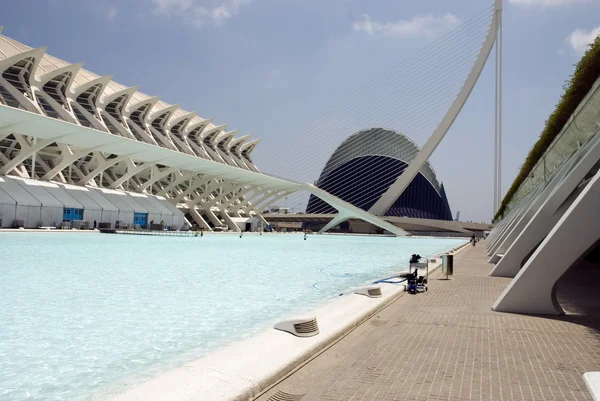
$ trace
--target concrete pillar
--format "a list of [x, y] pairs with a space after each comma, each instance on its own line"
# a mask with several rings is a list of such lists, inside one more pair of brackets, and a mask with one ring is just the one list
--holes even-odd
[[220, 209], [220, 215], [225, 221], [231, 230], [238, 232], [242, 231], [241, 230], [238, 225], [234, 222], [224, 209]]
[[507, 227], [503, 235], [499, 236], [497, 241], [488, 251], [488, 256], [491, 255], [489, 262], [492, 263], [496, 263], [499, 259], [498, 254], [505, 252], [510, 241], [514, 240], [515, 233], [523, 229], [524, 225], [529, 221], [539, 206], [538, 199], [544, 193], [543, 188], [538, 188], [529, 200], [522, 205], [521, 209], [514, 217], [513, 221]]
[[555, 285], [558, 279], [595, 244], [600, 237], [600, 214], [597, 209], [600, 202], [600, 171], [598, 171], [592, 180], [579, 195], [535, 252], [494, 304], [492, 310], [504, 312], [559, 315], [565, 312], [556, 300]]
[[521, 263], [544, 238], [553, 226], [562, 216], [570, 204], [567, 200], [573, 201], [572, 194], [583, 179], [600, 159], [600, 136], [589, 143], [586, 149], [571, 170], [559, 181], [529, 222], [507, 250], [490, 274], [491, 276], [514, 277], [521, 267]]
[[213, 231], [209, 224], [205, 221], [195, 208], [191, 207], [190, 209], [189, 207], [189, 212], [192, 217], [197, 224], [201, 227], [209, 231]]
[[489, 256], [493, 255], [497, 248], [503, 240], [519, 218], [523, 212], [523, 210], [531, 197], [531, 193], [527, 200], [527, 201], [519, 204], [512, 215], [508, 218], [506, 223], [501, 229], [497, 236], [488, 244], [487, 251], [487, 255]]
[[573, 167], [578, 159], [577, 155], [582, 150], [580, 149], [577, 154], [572, 156], [570, 160], [563, 164], [553, 175], [548, 184], [544, 187], [540, 186], [536, 194], [529, 203], [515, 225], [502, 241], [493, 254], [489, 261], [491, 263], [497, 263], [510, 247], [546, 200], [553, 193], [556, 186], [560, 184]]
[[202, 211], [205, 213], [214, 226], [218, 226], [222, 224], [222, 223], [216, 216], [212, 210], [208, 209]]

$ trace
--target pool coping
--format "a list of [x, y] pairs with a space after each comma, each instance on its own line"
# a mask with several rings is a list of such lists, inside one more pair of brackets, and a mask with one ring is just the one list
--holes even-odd
[[[380, 283], [383, 295], [379, 298], [370, 298], [364, 295], [354, 294], [351, 289], [346, 295], [331, 300], [314, 311], [303, 316], [317, 316], [320, 332], [317, 336], [303, 338], [272, 328], [244, 340], [237, 342], [206, 356], [164, 373], [148, 381], [134, 385], [130, 388], [112, 396], [110, 401], [159, 401], [211, 400], [220, 401], [240, 401], [256, 398], [330, 347], [372, 316], [389, 305], [404, 294], [404, 285]], [[437, 261], [430, 269], [430, 274], [441, 267], [441, 260], [436, 256]], [[455, 254], [463, 250], [470, 242], [466, 243], [450, 251]], [[264, 345], [269, 344], [268, 350]]]

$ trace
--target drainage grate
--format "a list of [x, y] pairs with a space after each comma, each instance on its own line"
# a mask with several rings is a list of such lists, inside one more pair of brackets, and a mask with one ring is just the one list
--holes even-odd
[[304, 322], [294, 324], [294, 328], [297, 333], [302, 334], [307, 334], [312, 333], [320, 331], [319, 330], [318, 324], [316, 319], [315, 319]]
[[374, 286], [367, 286], [355, 289], [354, 292], [356, 294], [366, 296], [370, 298], [378, 298], [382, 296], [382, 290], [381, 286], [376, 286], [372, 285]]
[[305, 394], [295, 395], [297, 394], [291, 394], [278, 390], [275, 394], [268, 398], [267, 401], [298, 401], [302, 399], [300, 398], [303, 398]]

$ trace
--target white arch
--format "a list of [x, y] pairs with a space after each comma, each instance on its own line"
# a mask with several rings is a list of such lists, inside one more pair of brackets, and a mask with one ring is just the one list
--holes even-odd
[[163, 123], [163, 128], [166, 129], [167, 123], [172, 117], [173, 113], [180, 108], [180, 104], [173, 104], [175, 105], [168, 106], [158, 110], [155, 108], [151, 110], [148, 114], [148, 123], [150, 124], [157, 118], [165, 114], [166, 113], [170, 113], [165, 119]]
[[239, 131], [238, 129], [228, 132], [224, 132], [220, 135], [214, 141], [216, 149], [227, 164], [234, 166], [239, 167], [233, 158], [231, 157], [228, 144], [229, 145], [233, 138]]
[[84, 83], [77, 86], [73, 86], [74, 80], [71, 84], [67, 89], [67, 93], [74, 99], [75, 99], [81, 94], [90, 88], [100, 84], [100, 90], [99, 94], [96, 99], [96, 104], [98, 104], [103, 93], [105, 88], [112, 79], [114, 75], [109, 74]]
[[[36, 48], [15, 55], [0, 61], [0, 83], [19, 103], [25, 110], [39, 114], [41, 114], [41, 111], [36, 103], [31, 86], [35, 83], [34, 76], [40, 60], [43, 56], [47, 49], [47, 47]], [[26, 60], [27, 59], [31, 59], [33, 60], [28, 72], [29, 76], [29, 80], [25, 83], [32, 94], [31, 98], [22, 93], [9, 82], [3, 78], [2, 74], [8, 69], [21, 61]]]
[[128, 87], [110, 94], [103, 93], [100, 98], [100, 103], [103, 108], [110, 104], [114, 100], [123, 95], [126, 95], [126, 100], [122, 107], [121, 114], [123, 114], [128, 103], [134, 93], [138, 91], [139, 85]]
[[[148, 122], [148, 115], [156, 103], [160, 100], [160, 96], [154, 96], [135, 103], [131, 103], [132, 99], [130, 97], [130, 103], [125, 108], [123, 115], [129, 126], [131, 131], [136, 133], [147, 142], [158, 146], [158, 144], [153, 136], [146, 126]], [[140, 124], [132, 119], [132, 115], [146, 106], [146, 110], [142, 112]]]
[[251, 169], [241, 156], [239, 150], [244, 144], [246, 140], [250, 138], [250, 135], [245, 135], [240, 137], [232, 139], [229, 143], [229, 152], [232, 158], [237, 164], [240, 167], [247, 170]]
[[[94, 128], [109, 132], [108, 128], [105, 124], [100, 113], [99, 102], [100, 98], [106, 87], [112, 78], [112, 75], [107, 75], [90, 81], [76, 87], [73, 87], [74, 79], [67, 89], [67, 98], [69, 101], [74, 112], [75, 112], [75, 109], [85, 117], [91, 124]], [[94, 113], [93, 114], [79, 101], [79, 97], [90, 89], [96, 87], [97, 87], [96, 94], [88, 104]]]
[[[37, 96], [43, 96], [44, 100], [52, 107], [57, 114], [67, 121], [77, 124], [80, 123], [70, 111], [69, 92], [69, 88], [72, 84], [76, 75], [82, 67], [83, 63], [77, 63], [58, 68], [43, 75], [38, 78], [34, 78], [34, 82], [32, 88]], [[65, 85], [64, 92], [60, 94], [64, 97], [64, 104], [58, 103], [51, 94], [44, 89], [45, 85], [50, 82], [55, 78], [64, 74], [68, 72], [68, 77]]]
[[502, 7], [502, 0], [496, 0], [495, 5], [496, 9], [491, 26], [483, 45], [473, 66], [463, 86], [447, 112], [438, 125], [429, 139], [403, 172], [382, 196], [373, 205], [369, 210], [371, 214], [382, 216], [402, 194], [435, 150], [450, 128], [466, 102], [480, 75], [485, 65], [489, 55], [496, 41]]
[[[118, 132], [122, 136], [131, 139], [137, 140], [136, 136], [125, 126], [126, 122], [124, 116], [126, 106], [133, 94], [138, 90], [139, 86], [132, 86], [113, 93], [109, 95], [105, 95], [105, 91], [100, 97], [98, 105], [103, 119], [111, 124]], [[116, 99], [123, 97], [123, 99], [116, 109], [118, 120], [109, 113], [105, 108], [112, 104]], [[112, 129], [110, 132], [113, 134]]]
[[[197, 155], [188, 141], [186, 135], [184, 134], [186, 127], [190, 124], [192, 120], [197, 114], [196, 112], [190, 112], [178, 117], [171, 116], [164, 124], [164, 128], [178, 148], [186, 153], [193, 155]], [[177, 130], [173, 129], [181, 123]]]
[[254, 140], [246, 143], [240, 147], [240, 153], [242, 160], [244, 160], [250, 169], [255, 172], [260, 172], [250, 157], [250, 155], [261, 141], [261, 138]]
[[182, 125], [181, 129], [182, 133], [188, 125], [192, 122], [193, 118], [197, 116], [197, 112], [193, 111], [195, 112], [187, 112], [184, 114], [178, 117], [172, 117], [166, 122], [165, 127], [165, 128], [170, 130], [172, 128], [180, 122], [184, 120], [186, 120], [186, 122]]
[[222, 163], [226, 164], [224, 160], [218, 152], [214, 144], [215, 138], [228, 126], [225, 124], [216, 126], [208, 130], [204, 129], [204, 131], [197, 136], [197, 140], [203, 144], [206, 151], [208, 153], [212, 160]]
[[[180, 150], [174, 144], [169, 132], [166, 127], [166, 123], [172, 116], [175, 111], [180, 108], [180, 104], [176, 104], [157, 110], [153, 109], [148, 113], [147, 118], [147, 123], [148, 127], [154, 136], [159, 138], [164, 145], [169, 148], [175, 150]], [[167, 117], [163, 120], [160, 131], [156, 128], [155, 128], [153, 124], [156, 119], [166, 114], [164, 113], [168, 113]], [[185, 146], [182, 151], [186, 151]]]
[[[212, 122], [212, 118], [209, 119], [201, 120], [202, 121], [193, 122], [194, 118], [187, 124], [182, 134], [184, 138], [188, 138], [188, 142], [192, 148], [199, 156], [212, 161], [212, 157], [208, 153], [202, 143], [201, 136], [204, 131]], [[196, 118], [200, 118], [196, 116]]]
[[199, 129], [197, 133], [193, 134], [199, 136], [200, 138], [200, 136], [212, 122], [214, 118], [202, 119], [198, 116], [194, 117], [199, 120], [201, 121], [194, 121], [194, 118], [192, 118], [186, 127], [185, 132], [186, 135], [188, 135], [193, 131], [197, 129]]

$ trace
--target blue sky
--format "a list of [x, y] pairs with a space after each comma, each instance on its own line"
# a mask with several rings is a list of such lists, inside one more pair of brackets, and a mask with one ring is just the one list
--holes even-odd
[[[33, 47], [47, 46], [50, 54], [71, 62], [85, 61], [84, 67], [101, 75], [113, 73], [116, 81], [126, 85], [140, 85], [142, 91], [207, 117], [263, 140], [254, 154], [258, 167], [274, 173], [277, 167], [270, 165], [292, 127], [300, 126], [329, 105], [338, 103], [349, 92], [397, 64], [441, 34], [438, 28], [454, 21], [464, 21], [483, 10], [488, 4], [479, 0], [369, 0], [74, 0], [23, 0], [1, 4], [3, 33]], [[528, 151], [537, 138], [560, 96], [564, 84], [591, 38], [600, 32], [600, 0], [509, 0], [504, 3], [504, 106], [503, 192], [508, 189]], [[493, 98], [493, 60], [491, 58], [466, 106], [431, 160], [439, 179], [444, 182], [453, 212], [461, 210], [461, 220], [488, 221], [492, 216]], [[369, 29], [357, 29], [359, 25], [369, 21]]]

